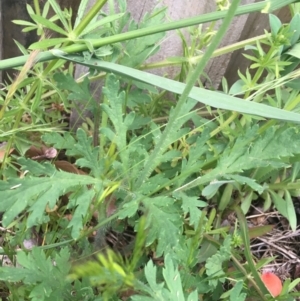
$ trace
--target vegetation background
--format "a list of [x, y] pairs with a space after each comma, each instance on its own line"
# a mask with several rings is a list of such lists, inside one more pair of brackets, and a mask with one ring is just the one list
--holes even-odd
[[[290, 0], [273, 0], [244, 5], [239, 0], [215, 1], [215, 12], [173, 22], [166, 18], [167, 8], [157, 7], [137, 24], [128, 14], [125, 0], [97, 1], [85, 15], [87, 0], [81, 0], [76, 17], [72, 23], [72, 10], [64, 9], [54, 0], [49, 0], [42, 5], [37, 1], [26, 7], [31, 20], [14, 20], [26, 32], [35, 31], [40, 39], [27, 48], [15, 41], [23, 55], [0, 61], [0, 70], [15, 68], [18, 72], [5, 82], [0, 92], [0, 153], [1, 165], [0, 196], [2, 259], [0, 270], [1, 299], [6, 300], [272, 300], [296, 300], [299, 277], [297, 241], [298, 232], [299, 174], [299, 74], [300, 4]], [[237, 49], [242, 49], [250, 65], [245, 71], [235, 70], [239, 78], [231, 85], [224, 76], [219, 92], [204, 85], [203, 80], [210, 81], [205, 69], [211, 58]], [[219, 47], [235, 16], [253, 13], [268, 15], [270, 30], [259, 36], [224, 47]], [[168, 30], [176, 30], [182, 42], [183, 55], [148, 64], [146, 60], [156, 54]], [[179, 67], [173, 78], [149, 73], [148, 69], [175, 65]], [[290, 20], [284, 23], [271, 12], [283, 7], [290, 10]], [[268, 270], [279, 275], [284, 282], [270, 285], [266, 279], [266, 265]], [[87, 67], [88, 72], [79, 78], [74, 78], [74, 68], [79, 64]], [[76, 131], [70, 123], [70, 116], [76, 112], [82, 123]], [[90, 83], [103, 87], [101, 95], [95, 95]], [[188, 27], [188, 39], [181, 31]], [[109, 10], [101, 10], [107, 1]], [[222, 26], [215, 27], [219, 19]]]

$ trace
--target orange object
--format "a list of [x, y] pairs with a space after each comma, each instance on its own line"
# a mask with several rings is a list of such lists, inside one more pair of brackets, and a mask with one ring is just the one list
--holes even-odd
[[282, 283], [279, 277], [277, 276], [273, 273], [269, 272], [266, 272], [261, 275], [261, 278], [266, 287], [274, 298], [275, 297], [281, 294], [282, 289]]

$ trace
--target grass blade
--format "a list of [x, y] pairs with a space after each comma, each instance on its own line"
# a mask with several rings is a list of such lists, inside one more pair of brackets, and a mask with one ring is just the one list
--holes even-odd
[[[202, 88], [193, 87], [188, 96], [204, 104], [214, 107], [227, 110], [240, 112], [240, 113], [252, 115], [291, 122], [300, 123], [300, 114], [284, 110], [259, 103], [243, 100], [239, 98], [214, 91], [207, 90]], [[177, 94], [182, 94], [186, 86], [186, 84], [142, 71], [108, 62], [101, 61], [96, 59], [92, 59], [88, 61], [84, 61], [82, 56], [76, 56], [63, 54], [59, 49], [52, 52], [58, 57], [96, 69], [114, 73], [147, 83]]]

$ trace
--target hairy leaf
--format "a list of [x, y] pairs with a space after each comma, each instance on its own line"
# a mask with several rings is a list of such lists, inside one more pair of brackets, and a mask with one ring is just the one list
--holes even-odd
[[[12, 178], [7, 181], [0, 181], [1, 202], [0, 203], [0, 212], [4, 212], [3, 219], [3, 225], [8, 226], [21, 212], [27, 208], [29, 215], [27, 221], [27, 226], [30, 227], [42, 223], [45, 217], [45, 212], [47, 205], [51, 210], [55, 205], [60, 196], [77, 187], [81, 187], [84, 185], [94, 185], [94, 192], [90, 194], [90, 198], [97, 191], [102, 190], [102, 181], [85, 175], [79, 175], [55, 170], [49, 163], [41, 164], [32, 160], [20, 159], [19, 161], [22, 165], [27, 167], [29, 171], [23, 179]], [[39, 175], [44, 174], [44, 177], [36, 177], [31, 175], [32, 171], [34, 175]], [[92, 199], [85, 199], [85, 202], [90, 203]]]
[[115, 135], [112, 142], [116, 144], [120, 153], [121, 160], [124, 165], [125, 170], [127, 170], [128, 164], [128, 155], [126, 151], [126, 134], [129, 126], [133, 123], [134, 119], [134, 114], [129, 114], [124, 117], [123, 111], [123, 107], [125, 102], [125, 95], [124, 91], [119, 93], [120, 85], [115, 75], [109, 74], [107, 78], [105, 87], [103, 88], [103, 92], [108, 100], [108, 104], [102, 104], [101, 106], [108, 116], [112, 123], [114, 127], [115, 131]]
[[27, 288], [31, 288], [30, 295], [31, 300], [51, 300], [53, 297], [61, 295], [66, 290], [67, 282], [58, 280], [65, 279], [70, 270], [69, 258], [70, 256], [68, 249], [65, 248], [59, 251], [51, 261], [50, 257], [46, 257], [45, 253], [41, 248], [34, 247], [29, 254], [21, 250], [17, 254], [17, 262], [22, 267], [0, 267], [0, 280], [5, 281], [17, 282], [21, 281], [29, 286]]
[[215, 288], [217, 285], [219, 280], [222, 284], [225, 280], [225, 274], [223, 270], [222, 264], [230, 259], [231, 255], [231, 238], [229, 234], [225, 239], [223, 245], [222, 245], [217, 253], [211, 257], [207, 259], [205, 266], [206, 268], [206, 274], [212, 278], [209, 281], [210, 285]]
[[[88, 210], [95, 194], [94, 191], [90, 190], [86, 187], [80, 187], [79, 190], [72, 194], [70, 196], [71, 201], [70, 202], [74, 203], [72, 207], [76, 208], [68, 227], [72, 227], [72, 236], [74, 239], [78, 239], [80, 235], [80, 230], [83, 229], [83, 222], [85, 217], [88, 213]], [[71, 207], [70, 205], [67, 207]]]
[[97, 178], [101, 177], [104, 167], [104, 162], [99, 157], [99, 147], [94, 147], [92, 144], [93, 137], [88, 137], [86, 133], [83, 129], [79, 128], [76, 134], [78, 141], [77, 143], [73, 145], [72, 149], [67, 150], [66, 154], [71, 156], [80, 157], [80, 158], [76, 160], [76, 164], [80, 167], [86, 167], [90, 169], [93, 175]]
[[74, 145], [76, 142], [76, 141], [73, 137], [70, 132], [65, 132], [63, 135], [56, 132], [48, 132], [50, 133], [45, 133], [42, 137], [43, 140], [46, 144], [51, 145], [57, 149], [64, 149], [68, 150], [69, 149], [73, 149]]
[[185, 195], [187, 194], [180, 192], [178, 193], [174, 193], [174, 195], [173, 195], [176, 199], [181, 200], [182, 204], [181, 207], [184, 213], [189, 215], [189, 223], [196, 228], [198, 226], [201, 215], [201, 212], [200, 208], [206, 207], [208, 204], [206, 202], [199, 200], [199, 197]]
[[174, 265], [168, 253], [165, 257], [165, 267], [163, 270], [163, 275], [166, 282], [168, 288], [170, 292], [169, 296], [170, 300], [176, 300], [180, 301], [185, 299], [184, 298], [181, 280], [180, 274], [178, 270]]
[[[203, 184], [205, 184], [216, 179], [224, 177], [229, 174], [232, 179], [232, 174], [239, 173], [246, 170], [263, 167], [272, 166], [274, 169], [286, 166], [286, 162], [282, 160], [282, 157], [289, 157], [300, 153], [300, 132], [298, 132], [297, 128], [289, 127], [278, 128], [274, 126], [269, 128], [264, 134], [260, 135], [258, 131], [258, 126], [254, 126], [246, 131], [244, 135], [237, 138], [232, 148], [227, 148], [221, 157], [216, 168], [203, 176], [196, 179], [178, 189], [178, 190], [191, 188]], [[261, 192], [261, 188], [254, 183], [247, 180], [251, 186]]]
[[[131, 67], [137, 67], [142, 63], [146, 61], [146, 59], [155, 54], [159, 49], [158, 45], [160, 40], [164, 37], [165, 33], [161, 32], [149, 36], [131, 40], [127, 41], [125, 45], [125, 51], [126, 55], [120, 60], [120, 64]], [[139, 24], [136, 23], [132, 20], [129, 25], [129, 31], [136, 30], [139, 28], [145, 28], [157, 24], [161, 24], [165, 16], [165, 9], [160, 10], [152, 12], [152, 15], [146, 14]]]
[[[139, 290], [146, 293], [152, 297], [138, 295], [134, 295], [131, 299], [135, 301], [145, 301], [143, 300], [151, 301], [174, 301], [172, 300], [182, 301], [186, 300], [188, 301], [198, 301], [198, 295], [196, 290], [189, 294], [189, 295], [186, 299], [184, 294], [182, 281], [181, 280], [181, 276], [177, 267], [172, 260], [169, 255], [166, 255], [164, 263], [166, 263], [162, 273], [165, 281], [166, 282], [158, 284], [156, 279], [157, 277], [157, 267], [153, 265], [152, 261], [148, 262], [144, 270], [146, 279], [148, 283], [144, 285], [139, 284]], [[165, 283], [167, 288], [165, 288]]]
[[150, 245], [157, 239], [157, 256], [161, 256], [163, 253], [167, 253], [169, 249], [175, 247], [179, 241], [179, 237], [182, 231], [182, 227], [183, 223], [182, 218], [180, 214], [179, 208], [175, 205], [174, 199], [167, 197], [159, 197], [159, 196], [151, 199], [147, 199], [143, 202], [146, 208], [147, 216], [147, 221], [148, 235], [146, 241], [146, 245]]
[[70, 74], [69, 74], [58, 73], [53, 76], [54, 79], [57, 83], [58, 88], [62, 90], [67, 90], [71, 92], [68, 96], [68, 99], [70, 100], [81, 101], [85, 103], [83, 104], [90, 103], [95, 104], [95, 101], [90, 91], [89, 81], [87, 77], [85, 77], [83, 82], [79, 85]]

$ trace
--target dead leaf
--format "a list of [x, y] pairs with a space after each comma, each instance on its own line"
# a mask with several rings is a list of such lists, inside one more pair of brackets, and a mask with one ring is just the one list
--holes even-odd
[[54, 164], [56, 167], [56, 168], [61, 170], [64, 171], [76, 174], [86, 175], [87, 174], [83, 171], [79, 169], [73, 164], [67, 161], [61, 160], [57, 160], [59, 161], [55, 161]]

